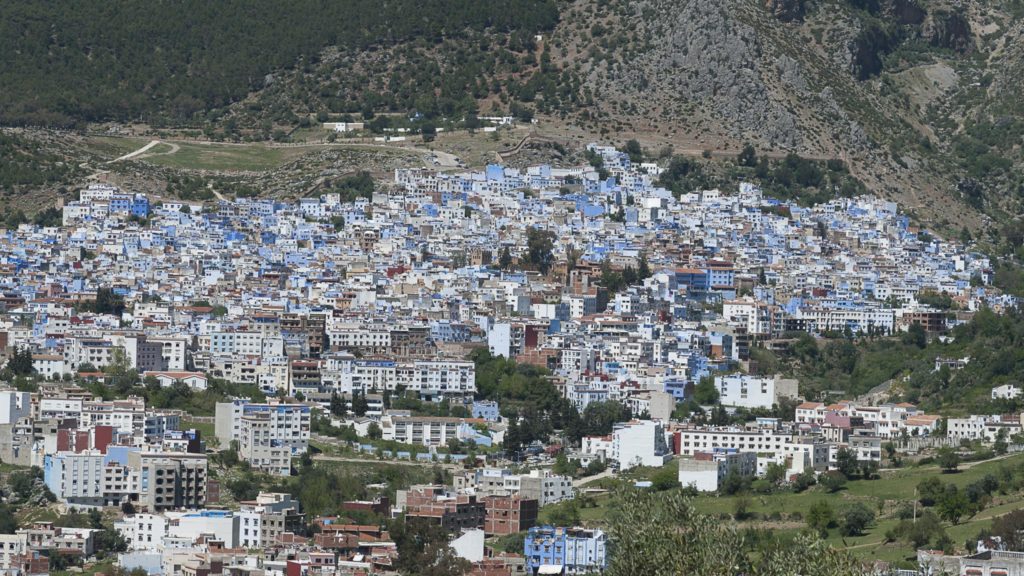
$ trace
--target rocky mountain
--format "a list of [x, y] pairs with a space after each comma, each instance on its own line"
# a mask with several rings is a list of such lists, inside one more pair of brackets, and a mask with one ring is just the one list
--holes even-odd
[[[444, 117], [475, 105], [480, 114], [496, 111], [539, 116], [571, 145], [593, 138], [621, 143], [633, 137], [653, 152], [671, 145], [675, 152], [699, 156], [706, 150], [727, 158], [749, 142], [762, 154], [778, 158], [792, 152], [809, 159], [841, 159], [869, 189], [899, 201], [923, 221], [946, 231], [987, 230], [997, 241], [1002, 223], [1020, 214], [1024, 191], [1021, 173], [1024, 130], [1017, 93], [1024, 78], [1024, 1], [1013, 0], [973, 3], [947, 0], [573, 0], [560, 2], [558, 24], [534, 37], [487, 35], [398, 44], [371, 51], [326, 51], [317, 65], [281, 72], [273, 85], [232, 106], [224, 116], [236, 126], [253, 127], [321, 109], [341, 113], [416, 111]], [[472, 96], [472, 103], [449, 101], [453, 94]]]
[[593, 132], [610, 123], [651, 143], [674, 143], [685, 148], [736, 149], [744, 142], [752, 142], [759, 150], [798, 153], [805, 156], [842, 158], [871, 189], [899, 200], [930, 222], [983, 225], [982, 213], [1001, 219], [1019, 214], [1024, 191], [1019, 169], [1024, 135], [1019, 102], [1013, 97], [1024, 79], [1020, 44], [1024, 6], [1019, 2], [960, 3], [937, 0], [721, 0], [717, 2], [674, 2], [670, 0], [645, 0], [641, 2], [575, 2], [567, 8], [551, 39], [558, 63], [583, 78], [581, 90], [589, 96], [581, 123]]

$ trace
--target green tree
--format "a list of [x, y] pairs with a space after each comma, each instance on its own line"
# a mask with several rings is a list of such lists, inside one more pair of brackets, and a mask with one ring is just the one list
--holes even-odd
[[860, 536], [874, 520], [875, 516], [874, 512], [862, 503], [856, 503], [843, 511], [840, 523], [840, 533], [844, 536]]
[[792, 485], [794, 492], [799, 493], [816, 484], [817, 480], [813, 469], [807, 468], [794, 478]]
[[843, 489], [847, 483], [847, 477], [838, 471], [831, 471], [821, 475], [818, 479], [818, 483], [830, 493], [833, 493]]
[[735, 470], [731, 470], [722, 480], [719, 487], [719, 493], [726, 495], [735, 495], [746, 491], [749, 489], [751, 481], [750, 477], [741, 475]]
[[650, 277], [652, 273], [645, 253], [641, 252], [637, 270], [637, 280], [642, 281]]
[[499, 269], [504, 270], [510, 270], [513, 262], [509, 247], [505, 246], [502, 250], [498, 261], [498, 265]]
[[754, 148], [750, 143], [746, 143], [737, 158], [737, 161], [740, 166], [749, 167], [755, 167], [758, 162], [757, 154]]
[[387, 526], [398, 551], [397, 569], [401, 574], [415, 574], [425, 576], [465, 575], [471, 568], [470, 563], [463, 559], [456, 557], [447, 542], [447, 531], [439, 530], [434, 525], [421, 519], [396, 519]]
[[7, 367], [15, 376], [27, 376], [34, 372], [33, 362], [31, 350], [26, 346], [18, 346], [14, 351], [7, 363]]
[[991, 529], [991, 535], [1000, 537], [1009, 550], [1020, 550], [1024, 545], [1024, 510], [1015, 510], [1007, 514], [995, 517]]
[[808, 527], [816, 532], [823, 538], [828, 535], [828, 530], [835, 525], [835, 515], [830, 505], [825, 500], [820, 500], [813, 503], [808, 510], [805, 520]]
[[921, 324], [914, 322], [910, 326], [905, 334], [903, 335], [902, 340], [905, 344], [913, 345], [920, 349], [927, 347], [927, 335], [924, 328]]
[[556, 526], [570, 527], [579, 525], [580, 521], [579, 507], [575, 500], [569, 500], [551, 506], [548, 516], [548, 521], [552, 524]]
[[633, 138], [627, 141], [623, 150], [629, 157], [631, 162], [635, 163], [639, 163], [643, 161], [644, 156], [642, 148], [639, 142]]
[[935, 458], [936, 462], [943, 471], [948, 473], [957, 471], [960, 463], [960, 456], [954, 448], [945, 445], [938, 450]]
[[897, 451], [896, 445], [891, 441], [886, 441], [882, 446], [882, 447], [886, 454], [886, 458], [891, 462], [894, 461], [894, 458]]
[[518, 417], [516, 416], [510, 419], [503, 438], [503, 447], [506, 453], [510, 455], [516, 455], [522, 450], [523, 442], [518, 421]]
[[922, 480], [918, 483], [916, 491], [919, 502], [924, 506], [932, 506], [941, 498], [944, 493], [944, 488], [941, 480], [936, 477], [929, 477]]
[[555, 236], [554, 232], [533, 227], [527, 228], [527, 259], [539, 271], [543, 274], [547, 274], [553, 263], [553, 251]]
[[329, 410], [332, 415], [339, 416], [344, 416], [347, 412], [345, 404], [339, 395], [335, 391], [331, 396], [329, 406]]
[[1007, 433], [1005, 429], [1002, 428], [998, 431], [996, 439], [993, 445], [993, 450], [997, 455], [1001, 455], [1005, 454], [1008, 450]]
[[351, 404], [352, 404], [352, 412], [357, 416], [364, 416], [369, 408], [365, 393], [361, 393], [357, 390], [353, 392]]
[[945, 520], [955, 525], [959, 524], [960, 519], [970, 510], [970, 503], [967, 497], [963, 491], [957, 489], [955, 485], [948, 485], [945, 493], [936, 504], [936, 508], [940, 517]]
[[95, 313], [104, 314], [120, 315], [124, 310], [125, 306], [123, 298], [115, 293], [110, 287], [100, 287], [97, 291], [95, 303]]
[[697, 512], [689, 496], [681, 489], [658, 492], [629, 489], [617, 495], [609, 519], [610, 546], [616, 551], [609, 559], [608, 576], [675, 576], [681, 574], [708, 576], [734, 576], [739, 573], [754, 576], [779, 576], [797, 574], [804, 576], [851, 576], [863, 574], [863, 570], [847, 552], [833, 549], [814, 537], [800, 535], [791, 542], [768, 548], [756, 559], [747, 558], [743, 546], [722, 546], [728, 542], [740, 542], [742, 538], [735, 525]]
[[857, 458], [855, 452], [845, 447], [841, 447], [837, 452], [836, 459], [836, 465], [838, 472], [842, 474], [848, 479], [856, 476], [859, 468]]
[[705, 406], [716, 404], [719, 398], [719, 391], [715, 386], [713, 377], [708, 376], [701, 379], [699, 383], [694, 388], [694, 392], [693, 397], [698, 404]]
[[770, 462], [767, 467], [764, 479], [773, 484], [777, 484], [785, 479], [787, 468], [786, 464], [773, 462]]
[[901, 540], [907, 543], [915, 549], [926, 547], [930, 542], [939, 543], [945, 535], [940, 519], [931, 511], [927, 510], [915, 521], [908, 519], [902, 520], [897, 526], [886, 533], [886, 539], [890, 541]]
[[552, 468], [552, 472], [559, 475], [574, 475], [576, 470], [564, 453], [558, 455]]
[[623, 404], [614, 400], [607, 400], [588, 403], [581, 416], [580, 421], [581, 425], [572, 430], [567, 430], [570, 439], [577, 443], [584, 436], [598, 436], [610, 434], [616, 423], [625, 421], [631, 418], [630, 410]]
[[660, 491], [664, 491], [681, 486], [678, 479], [678, 466], [673, 463], [669, 465], [662, 467], [653, 473], [650, 478], [653, 489]]
[[421, 131], [422, 137], [424, 142], [431, 142], [435, 140], [437, 135], [437, 127], [430, 123], [426, 123], [421, 127]]
[[124, 396], [133, 388], [138, 384], [139, 378], [138, 371], [132, 367], [125, 351], [123, 347], [115, 347], [112, 352], [110, 363], [104, 368], [104, 372], [107, 386], [118, 396]]

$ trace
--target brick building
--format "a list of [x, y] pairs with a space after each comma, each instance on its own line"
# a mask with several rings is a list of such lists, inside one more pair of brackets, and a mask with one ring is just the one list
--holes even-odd
[[516, 533], [527, 530], [537, 524], [538, 502], [534, 499], [528, 499], [517, 496], [502, 497], [498, 496], [492, 496], [484, 499], [486, 515], [484, 525], [484, 530], [487, 535], [504, 535]]

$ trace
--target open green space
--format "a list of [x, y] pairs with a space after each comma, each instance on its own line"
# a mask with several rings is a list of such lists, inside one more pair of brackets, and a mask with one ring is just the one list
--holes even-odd
[[149, 156], [141, 160], [157, 165], [185, 169], [225, 171], [262, 171], [277, 168], [296, 158], [308, 153], [311, 149], [307, 147], [274, 147], [263, 144], [174, 143], [180, 147], [176, 152]]
[[185, 430], [194, 429], [200, 432], [201, 438], [205, 441], [208, 448], [216, 449], [219, 445], [219, 441], [215, 434], [215, 424], [212, 422], [201, 422], [185, 419], [181, 423], [181, 428]]
[[[701, 494], [693, 500], [697, 511], [731, 522], [738, 509], [744, 508], [751, 519], [738, 522], [741, 530], [769, 532], [773, 538], [788, 542], [806, 528], [806, 517], [810, 508], [819, 502], [826, 502], [837, 514], [857, 503], [862, 503], [876, 513], [876, 520], [860, 536], [842, 536], [837, 528], [830, 530], [826, 541], [832, 546], [849, 549], [861, 559], [904, 562], [916, 555], [914, 550], [904, 542], [886, 542], [885, 534], [901, 522], [896, 513], [899, 505], [914, 502], [917, 485], [923, 480], [934, 477], [962, 488], [990, 474], [997, 475], [1002, 466], [1013, 468], [1024, 465], [1024, 453], [964, 466], [957, 473], [944, 473], [934, 465], [883, 471], [877, 480], [850, 480], [843, 489], [831, 494], [818, 485], [802, 493], [784, 491], [767, 494], [744, 493], [733, 495]], [[540, 523], [559, 523], [574, 516], [587, 526], [604, 526], [615, 497], [610, 493], [579, 496], [574, 502], [547, 506], [540, 511]], [[991, 526], [994, 518], [1024, 507], [1024, 495], [1020, 491], [996, 495], [988, 506], [973, 516], [965, 517], [956, 525], [942, 523], [949, 537], [959, 547], [976, 536], [978, 532]], [[604, 478], [591, 486], [612, 488], [617, 484], [650, 477], [659, 470], [654, 468], [628, 474], [625, 479]], [[672, 469], [679, 464], [676, 460], [665, 466]], [[919, 504], [917, 513], [922, 514], [927, 509]]]

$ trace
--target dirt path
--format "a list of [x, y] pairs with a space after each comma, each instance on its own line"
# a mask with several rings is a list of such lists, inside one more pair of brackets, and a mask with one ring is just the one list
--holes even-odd
[[[152, 140], [140, 148], [134, 151], [109, 161], [106, 164], [110, 164], [135, 158], [140, 159], [153, 156], [174, 154], [180, 150], [180, 145], [171, 142], [167, 142], [160, 140]], [[162, 143], [168, 145], [171, 149], [165, 152], [161, 152], [148, 154], [149, 150]]]
[[229, 202], [219, 191], [215, 189], [213, 180], [207, 183], [207, 187], [214, 195], [219, 201], [224, 202]]
[[597, 474], [583, 477], [573, 480], [573, 487], [578, 489], [583, 488], [586, 484], [597, 481], [604, 478], [614, 476], [614, 471], [608, 469]]
[[130, 159], [145, 153], [160, 143], [160, 140], [153, 140], [140, 148], [132, 152], [119, 157], [107, 162], [108, 164]]

